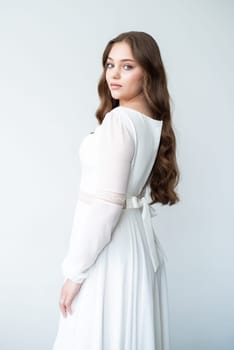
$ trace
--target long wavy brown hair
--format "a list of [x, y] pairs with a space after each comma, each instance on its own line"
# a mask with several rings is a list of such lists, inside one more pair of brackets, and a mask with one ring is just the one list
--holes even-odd
[[96, 116], [100, 124], [104, 120], [105, 114], [115, 107], [119, 106], [119, 100], [113, 99], [109, 90], [106, 80], [106, 62], [110, 51], [113, 45], [118, 42], [125, 42], [130, 46], [134, 58], [142, 68], [144, 73], [143, 92], [146, 100], [150, 109], [157, 120], [162, 120], [163, 124], [160, 142], [158, 152], [153, 166], [147, 182], [150, 187], [150, 195], [152, 200], [150, 204], [158, 203], [172, 205], [179, 201], [179, 197], [175, 190], [179, 180], [179, 171], [176, 159], [176, 140], [172, 125], [170, 105], [170, 97], [167, 86], [167, 79], [159, 48], [154, 38], [145, 32], [133, 31], [129, 31], [121, 34], [109, 41], [103, 53], [102, 61], [103, 71], [98, 84], [98, 92], [100, 100], [100, 104], [96, 112]]

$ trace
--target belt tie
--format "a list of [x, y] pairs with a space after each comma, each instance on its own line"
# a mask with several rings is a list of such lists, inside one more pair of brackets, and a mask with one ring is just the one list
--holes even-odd
[[157, 216], [155, 208], [147, 202], [146, 198], [144, 197], [131, 196], [127, 196], [124, 209], [131, 208], [142, 208], [142, 218], [145, 231], [146, 240], [150, 256], [155, 273], [158, 268], [163, 262], [164, 256], [167, 260], [167, 257], [155, 233], [152, 221], [152, 217]]

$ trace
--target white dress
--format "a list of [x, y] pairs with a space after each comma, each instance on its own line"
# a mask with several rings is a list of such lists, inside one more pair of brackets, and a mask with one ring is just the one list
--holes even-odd
[[81, 176], [78, 199], [75, 211], [68, 253], [62, 263], [63, 276], [77, 282], [83, 282], [82, 287], [72, 303], [72, 316], [68, 313], [66, 319], [60, 314], [57, 333], [52, 350], [170, 350], [167, 280], [165, 266], [165, 255], [152, 225], [152, 218], [155, 207], [149, 205], [149, 188], [146, 184], [156, 157], [161, 135], [162, 121], [157, 121], [130, 108], [120, 106], [107, 113], [102, 123], [96, 127], [95, 131], [84, 138], [78, 150], [81, 164]]

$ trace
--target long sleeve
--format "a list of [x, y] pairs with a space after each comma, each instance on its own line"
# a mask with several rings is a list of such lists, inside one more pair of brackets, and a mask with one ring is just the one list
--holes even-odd
[[87, 278], [90, 267], [94, 264], [98, 256], [106, 245], [111, 241], [112, 234], [120, 218], [125, 200], [131, 167], [135, 151], [134, 127], [130, 119], [119, 111], [112, 110], [111, 112], [107, 113], [100, 127], [98, 138], [97, 155], [96, 180], [96, 190], [89, 194], [88, 214], [85, 218], [79, 217], [79, 204], [76, 208], [68, 253], [62, 264], [63, 275], [78, 283], [82, 282]]

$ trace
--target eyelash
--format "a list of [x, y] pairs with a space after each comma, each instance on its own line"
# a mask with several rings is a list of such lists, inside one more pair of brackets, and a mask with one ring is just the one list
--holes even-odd
[[[107, 63], [106, 66], [107, 69], [111, 69], [113, 67], [113, 64], [111, 63]], [[133, 68], [133, 66], [126, 64], [122, 67], [128, 67], [128, 68], [124, 70], [129, 70]], [[112, 67], [108, 67], [111, 65]]]

